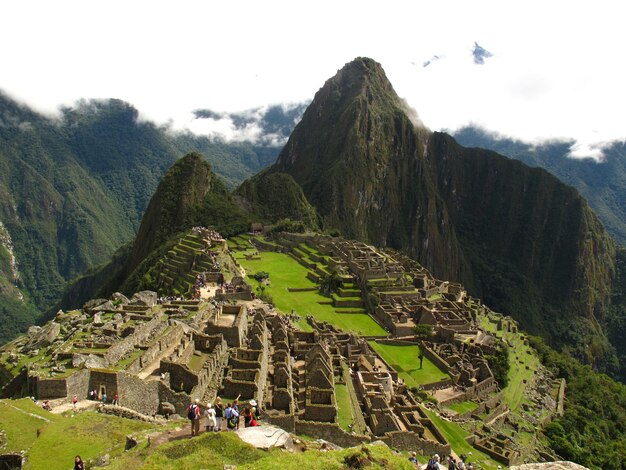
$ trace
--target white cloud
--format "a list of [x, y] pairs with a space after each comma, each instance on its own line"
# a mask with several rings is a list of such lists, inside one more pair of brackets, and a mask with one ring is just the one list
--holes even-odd
[[[267, 103], [308, 101], [334, 72], [356, 56], [370, 56], [381, 63], [399, 94], [404, 97], [431, 129], [456, 128], [472, 121], [504, 134], [532, 141], [560, 137], [578, 141], [573, 153], [597, 152], [603, 142], [626, 137], [620, 117], [626, 106], [626, 95], [622, 91], [626, 70], [621, 61], [624, 34], [620, 4], [601, 0], [593, 3], [530, 0], [525, 2], [467, 1], [416, 2], [330, 1], [294, 4], [286, 1], [191, 2], [139, 1], [82, 2], [57, 0], [0, 3], [0, 41], [3, 45], [1, 88], [41, 110], [50, 111], [81, 98], [119, 98], [133, 103], [145, 118], [198, 130], [190, 111], [199, 108], [230, 110], [250, 109]], [[473, 64], [472, 49], [476, 42], [495, 55], [480, 66]], [[228, 122], [214, 124], [225, 134], [234, 132]], [[443, 57], [426, 68], [421, 65], [435, 55]], [[244, 132], [254, 135], [258, 130], [252, 126]]]

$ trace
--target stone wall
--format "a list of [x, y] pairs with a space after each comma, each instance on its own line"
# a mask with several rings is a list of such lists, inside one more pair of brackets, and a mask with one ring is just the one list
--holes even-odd
[[[160, 402], [168, 402], [174, 405], [177, 414], [181, 416], [186, 417], [187, 409], [188, 405], [191, 403], [191, 399], [189, 395], [183, 392], [176, 392], [170, 389], [167, 385], [160, 381], [155, 383], [159, 384], [158, 385], [158, 389], [159, 397]], [[202, 397], [194, 397], [199, 399]], [[157, 405], [158, 408], [158, 402]]]
[[161, 360], [161, 371], [165, 373], [169, 373], [170, 379], [170, 385], [173, 390], [180, 391], [184, 391], [187, 393], [191, 393], [192, 389], [199, 384], [198, 374], [192, 371], [184, 364]]
[[325, 423], [309, 421], [295, 420], [295, 433], [302, 434], [313, 437], [323, 439], [343, 447], [351, 447], [359, 445], [364, 442], [371, 442], [371, 437], [364, 435], [350, 434], [341, 429], [337, 424], [331, 423]]
[[66, 390], [67, 396], [71, 396], [76, 395], [80, 399], [88, 398], [90, 373], [89, 370], [81, 370], [73, 374], [66, 379]]
[[36, 394], [39, 399], [52, 399], [66, 397], [67, 395], [67, 384], [66, 379], [48, 379], [36, 377], [36, 388], [37, 394]]
[[159, 401], [159, 394], [158, 381], [143, 381], [136, 376], [125, 372], [119, 372], [117, 376], [120, 405], [124, 407], [132, 409], [140, 413], [152, 416], [158, 411]]
[[103, 390], [107, 396], [107, 402], [111, 401], [116, 392], [119, 396], [117, 372], [100, 369], [91, 369], [89, 381], [89, 390], [97, 390], [99, 398]]
[[105, 354], [104, 357], [108, 364], [115, 364], [132, 353], [136, 346], [156, 337], [168, 326], [168, 323], [159, 317], [156, 317], [144, 324], [138, 326], [132, 334], [126, 338], [112, 345]]
[[158, 358], [162, 353], [173, 345], [179, 343], [184, 333], [183, 328], [179, 325], [177, 325], [168, 332], [152, 345], [138, 358], [127, 368], [127, 372], [137, 373], [141, 372], [146, 367]]
[[404, 431], [394, 431], [386, 434], [386, 435], [380, 439], [390, 447], [405, 451], [417, 451], [424, 455], [432, 455], [436, 453], [442, 455], [450, 455], [451, 449], [449, 444], [443, 444], [427, 439], [422, 439], [416, 433]]
[[153, 417], [122, 406], [104, 405], [99, 408], [99, 412], [105, 414], [112, 415], [128, 419], [132, 419], [147, 422], [157, 422]]

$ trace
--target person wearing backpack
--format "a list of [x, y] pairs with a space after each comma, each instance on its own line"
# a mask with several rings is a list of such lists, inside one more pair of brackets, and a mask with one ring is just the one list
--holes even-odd
[[440, 458], [438, 454], [434, 454], [432, 458], [429, 461], [426, 467], [426, 470], [440, 470], [439, 463]]
[[199, 405], [199, 399], [195, 399], [195, 402], [189, 405], [188, 410], [188, 418], [191, 423], [191, 436], [198, 436], [200, 428], [200, 419], [201, 413]]

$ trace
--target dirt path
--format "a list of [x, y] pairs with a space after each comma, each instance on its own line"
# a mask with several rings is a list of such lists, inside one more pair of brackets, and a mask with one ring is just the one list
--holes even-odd
[[[74, 408], [71, 402], [70, 398], [66, 399], [51, 401], [50, 402], [52, 408], [51, 413], [57, 414], [61, 414], [66, 411], [73, 410]], [[76, 405], [76, 410], [79, 411], [94, 408], [101, 402], [90, 400], [79, 400]]]

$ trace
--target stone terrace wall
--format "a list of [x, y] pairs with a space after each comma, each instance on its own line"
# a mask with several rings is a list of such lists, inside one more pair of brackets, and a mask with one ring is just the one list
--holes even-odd
[[444, 445], [428, 439], [422, 439], [416, 433], [404, 431], [387, 432], [381, 440], [391, 447], [394, 448], [406, 451], [420, 450], [422, 454], [431, 455], [437, 453], [441, 455], [450, 455], [451, 449], [449, 444]]
[[301, 434], [326, 440], [342, 447], [349, 447], [356, 446], [364, 442], [371, 442], [371, 437], [364, 435], [350, 434], [341, 429], [337, 424], [331, 423], [324, 423], [308, 421], [296, 420], [295, 423], [295, 431], [297, 434]]
[[140, 344], [147, 341], [151, 338], [158, 336], [167, 327], [168, 323], [159, 317], [156, 317], [148, 322], [137, 327], [134, 333], [110, 347], [104, 355], [104, 359], [110, 364], [114, 364], [130, 354], [134, 351], [136, 345]]
[[82, 370], [73, 374], [66, 379], [66, 390], [67, 396], [71, 396], [76, 395], [80, 399], [87, 398], [89, 390], [89, 380], [90, 374], [89, 370]]
[[36, 379], [35, 377], [36, 383], [37, 398], [42, 399], [50, 399], [66, 397], [67, 395], [67, 384], [66, 379], [45, 379], [37, 377]]
[[144, 368], [157, 359], [161, 353], [173, 345], [179, 343], [184, 333], [183, 329], [179, 324], [170, 331], [151, 346], [138, 358], [128, 367], [127, 371], [135, 373], [139, 373]]
[[105, 405], [100, 407], [99, 411], [104, 414], [112, 415], [128, 419], [132, 419], [147, 422], [155, 422], [155, 419], [153, 417], [143, 414], [131, 409], [121, 406]]
[[[161, 402], [168, 402], [174, 405], [177, 414], [186, 418], [187, 408], [191, 401], [191, 399], [189, 395], [183, 392], [176, 392], [172, 390], [164, 383], [159, 381], [160, 382], [155, 382], [158, 384], [159, 398]], [[202, 398], [200, 397], [193, 397], [196, 398]], [[158, 402], [157, 405], [158, 408]]]
[[125, 407], [146, 415], [153, 415], [158, 411], [159, 403], [159, 392], [158, 381], [144, 381], [133, 375], [121, 371], [118, 375], [118, 391], [120, 404]]

